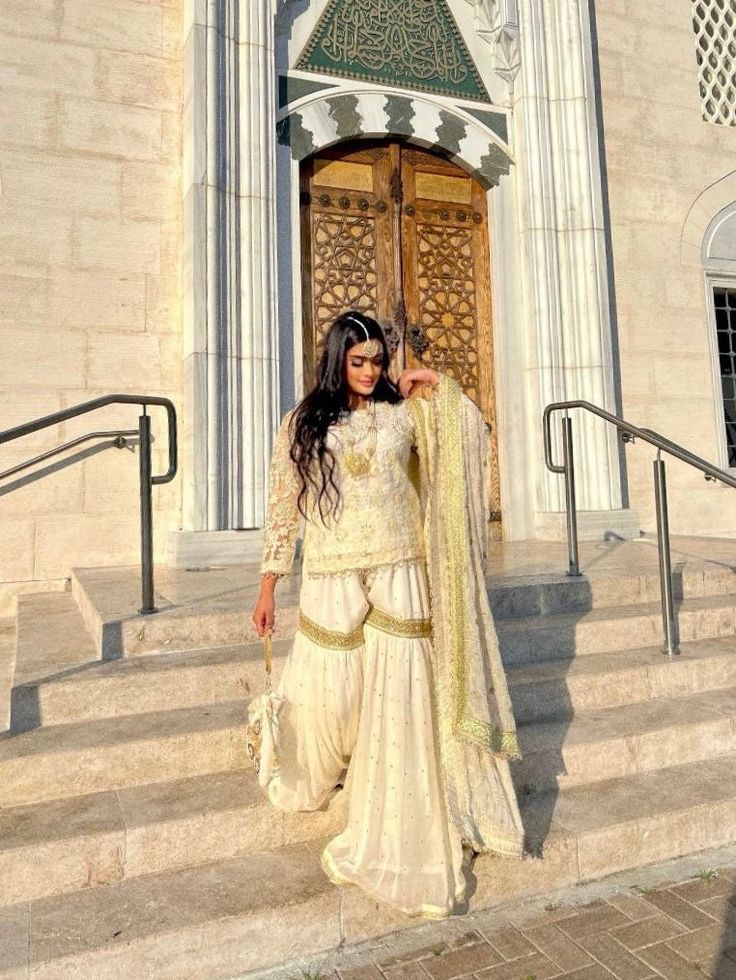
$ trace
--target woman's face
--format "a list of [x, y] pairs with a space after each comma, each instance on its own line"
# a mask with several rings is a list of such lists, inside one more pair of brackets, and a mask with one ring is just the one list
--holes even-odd
[[359, 343], [348, 349], [345, 361], [345, 379], [350, 393], [366, 398], [371, 395], [382, 373], [383, 357], [382, 349], [374, 358], [365, 357], [362, 352], [363, 343]]

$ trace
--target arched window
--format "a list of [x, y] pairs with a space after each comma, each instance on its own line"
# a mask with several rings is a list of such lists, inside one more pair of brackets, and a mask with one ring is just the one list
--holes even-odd
[[705, 236], [703, 246], [703, 259], [712, 327], [714, 362], [714, 373], [717, 380], [716, 392], [720, 392], [719, 403], [719, 420], [721, 456], [721, 466], [736, 468], [736, 202], [723, 210], [711, 221]]
[[732, 0], [692, 0], [693, 24], [697, 40], [697, 60], [699, 71], [699, 83], [703, 115], [706, 121], [726, 125], [736, 125], [736, 13]]

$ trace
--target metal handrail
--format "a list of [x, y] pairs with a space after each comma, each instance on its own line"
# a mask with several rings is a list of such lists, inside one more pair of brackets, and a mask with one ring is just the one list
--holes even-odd
[[[141, 580], [142, 604], [140, 610], [142, 614], [154, 613], [153, 541], [152, 487], [170, 482], [175, 478], [178, 465], [177, 423], [175, 407], [169, 399], [158, 396], [112, 394], [100, 397], [0, 432], [0, 445], [5, 444], [68, 420], [114, 404], [134, 404], [143, 408], [137, 430], [88, 433], [1, 473], [0, 478], [7, 477], [90, 439], [138, 435], [140, 452], [139, 461], [141, 536]], [[168, 424], [168, 468], [164, 474], [152, 475], [151, 437], [150, 418], [146, 410], [151, 406], [165, 407]]]
[[[568, 414], [570, 409], [582, 409], [615, 426], [625, 442], [640, 439], [657, 448], [657, 457], [653, 463], [654, 475], [662, 612], [665, 637], [665, 652], [670, 655], [679, 653], [679, 629], [673, 591], [665, 464], [661, 457], [663, 451], [702, 472], [707, 480], [717, 481], [736, 489], [736, 478], [652, 429], [638, 427], [586, 400], [572, 400], [548, 404], [543, 413], [543, 427], [545, 462], [550, 471], [564, 475], [565, 483], [568, 551], [568, 576], [580, 576], [576, 501], [575, 492], [572, 422]], [[563, 464], [555, 464], [552, 458], [552, 442], [551, 423], [552, 413], [565, 412], [562, 423]]]
[[138, 429], [130, 430], [100, 431], [87, 433], [10, 468], [0, 473], [0, 480], [7, 478], [34, 466], [81, 444], [88, 441], [100, 439], [113, 439], [116, 448], [124, 448], [128, 438], [138, 435]]

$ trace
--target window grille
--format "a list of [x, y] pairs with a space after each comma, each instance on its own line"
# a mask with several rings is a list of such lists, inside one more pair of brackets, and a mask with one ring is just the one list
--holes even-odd
[[736, 70], [736, 5], [733, 0], [692, 0], [693, 24], [697, 39], [697, 61], [699, 69], [699, 84], [703, 116], [706, 121], [726, 125], [736, 125], [736, 81], [734, 77]]
[[714, 287], [713, 292], [722, 392], [727, 454], [729, 467], [736, 467], [736, 288]]

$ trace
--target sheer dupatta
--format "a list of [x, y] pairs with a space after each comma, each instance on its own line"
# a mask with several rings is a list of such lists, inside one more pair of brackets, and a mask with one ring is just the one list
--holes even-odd
[[409, 406], [414, 419], [419, 463], [418, 486], [424, 513], [424, 532], [431, 599], [438, 744], [448, 811], [464, 842], [477, 850], [520, 856], [524, 846], [524, 831], [507, 759], [520, 756], [513, 713], [486, 589], [488, 490], [488, 439], [481, 414], [455, 381], [443, 375], [431, 399], [412, 398]]

